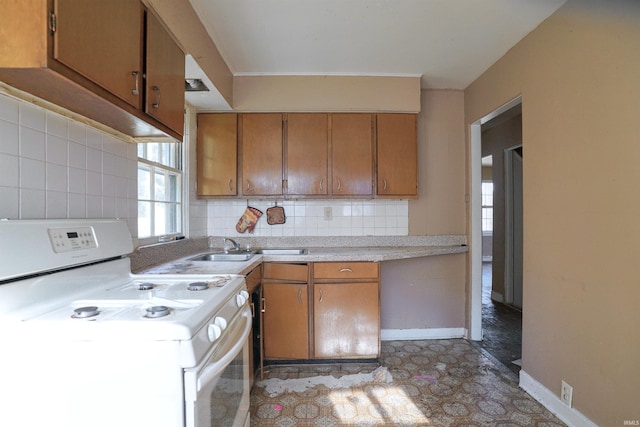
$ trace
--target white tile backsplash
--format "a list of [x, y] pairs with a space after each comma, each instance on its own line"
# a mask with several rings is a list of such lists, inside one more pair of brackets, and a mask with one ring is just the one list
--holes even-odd
[[111, 135], [41, 107], [0, 93], [0, 201], [0, 218], [27, 219], [86, 218], [119, 217], [127, 220], [133, 235], [137, 237], [137, 160], [136, 147]]
[[[283, 206], [285, 210], [286, 222], [280, 225], [271, 225], [267, 223], [266, 212], [269, 207], [274, 206], [274, 202], [267, 200], [249, 200], [248, 204], [263, 212], [256, 225], [253, 235], [262, 237], [272, 236], [276, 237], [295, 236], [408, 236], [408, 200], [340, 200], [300, 200], [279, 202], [279, 206]], [[235, 225], [247, 207], [247, 200], [209, 200], [208, 205], [208, 230], [210, 235], [223, 236], [233, 236], [248, 235], [248, 233], [241, 234], [236, 231]], [[331, 208], [331, 219], [325, 219], [325, 208]]]
[[0, 144], [0, 153], [4, 153], [8, 154], [17, 155], [19, 154], [19, 134], [18, 130], [19, 128], [17, 124], [0, 119], [0, 134], [2, 137], [2, 144]]

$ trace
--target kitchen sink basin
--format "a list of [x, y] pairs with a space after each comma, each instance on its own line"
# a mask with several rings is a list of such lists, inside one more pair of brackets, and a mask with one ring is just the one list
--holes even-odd
[[241, 251], [237, 252], [218, 252], [202, 254], [188, 259], [191, 261], [217, 261], [221, 262], [228, 261], [246, 261], [250, 259], [254, 256], [255, 252], [251, 251]]
[[268, 255], [302, 255], [308, 253], [307, 249], [295, 248], [266, 248], [264, 249], [260, 249], [256, 252], [259, 254]]

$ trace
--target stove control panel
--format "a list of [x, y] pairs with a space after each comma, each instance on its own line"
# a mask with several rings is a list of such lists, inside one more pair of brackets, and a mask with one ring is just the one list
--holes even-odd
[[79, 250], [97, 248], [97, 242], [94, 231], [92, 227], [82, 226], [83, 227], [61, 228], [49, 228], [48, 231], [53, 250], [57, 253]]

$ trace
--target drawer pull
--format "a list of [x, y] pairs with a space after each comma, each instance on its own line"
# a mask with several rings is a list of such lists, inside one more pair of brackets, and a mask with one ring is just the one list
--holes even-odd
[[350, 268], [343, 268], [338, 271], [342, 273], [349, 272], [347, 273], [351, 273], [354, 271]]
[[261, 298], [262, 305], [261, 312], [264, 313], [266, 312], [266, 302], [264, 297]]
[[298, 292], [298, 296], [297, 294], [298, 298], [299, 304], [302, 304], [302, 289], [299, 289]]

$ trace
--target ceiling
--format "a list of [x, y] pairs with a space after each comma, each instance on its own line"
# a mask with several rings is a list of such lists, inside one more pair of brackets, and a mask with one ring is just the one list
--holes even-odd
[[[260, 0], [189, 0], [234, 76], [285, 75], [339, 75], [420, 76], [422, 89], [464, 89], [519, 41], [562, 5], [565, 0]], [[199, 108], [214, 109], [219, 101], [221, 109], [230, 108], [214, 89], [205, 95], [188, 94], [187, 101]], [[199, 66], [189, 57], [187, 61], [187, 78], [198, 77]]]

